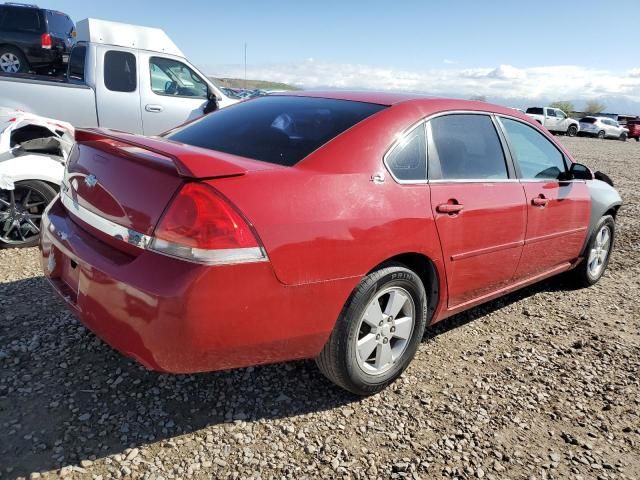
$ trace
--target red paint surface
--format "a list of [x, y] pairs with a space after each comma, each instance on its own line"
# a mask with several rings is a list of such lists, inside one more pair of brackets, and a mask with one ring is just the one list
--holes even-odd
[[[407, 252], [422, 255], [433, 263], [439, 283], [439, 296], [432, 322], [570, 267], [578, 259], [589, 221], [589, 198], [585, 183], [523, 182], [451, 183], [400, 185], [392, 180], [381, 159], [399, 133], [431, 114], [451, 110], [491, 111], [517, 117], [541, 131], [536, 123], [514, 111], [477, 102], [413, 98], [407, 95], [364, 93], [326, 92], [314, 95], [368, 101], [392, 105], [345, 132], [290, 169], [155, 139], [124, 136], [125, 154], [112, 131], [109, 143], [88, 135], [70, 162], [71, 179], [77, 176], [79, 203], [115, 223], [150, 235], [181, 184], [202, 177], [219, 177], [205, 180], [234, 205], [251, 224], [268, 255], [268, 262], [222, 266], [205, 266], [138, 249], [95, 231], [68, 213], [58, 200], [51, 206], [42, 230], [42, 264], [53, 284], [84, 323], [113, 347], [153, 369], [172, 372], [207, 371], [316, 356], [324, 345], [345, 302], [363, 276], [388, 259]], [[99, 177], [99, 186], [90, 190], [80, 185], [90, 172]], [[438, 204], [463, 204], [460, 212], [437, 213]], [[543, 208], [530, 202], [542, 193], [549, 200]], [[381, 185], [371, 181], [371, 176], [383, 172], [386, 180]], [[55, 259], [55, 268], [49, 272], [51, 254]]]

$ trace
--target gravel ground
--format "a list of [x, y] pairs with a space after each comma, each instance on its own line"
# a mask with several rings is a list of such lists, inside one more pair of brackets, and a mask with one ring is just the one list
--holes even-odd
[[150, 372], [111, 350], [76, 321], [53, 294], [39, 272], [36, 249], [0, 250], [0, 479], [63, 476], [70, 478], [353, 478], [622, 479], [640, 478], [640, 305], [640, 144], [629, 142], [561, 138], [579, 161], [612, 175], [626, 203], [619, 216], [616, 248], [607, 274], [597, 286], [584, 290], [570, 290], [562, 278], [545, 282], [447, 320], [429, 331], [412, 365], [398, 382], [381, 394], [361, 401], [334, 387], [319, 374], [311, 360], [211, 374], [172, 376]]

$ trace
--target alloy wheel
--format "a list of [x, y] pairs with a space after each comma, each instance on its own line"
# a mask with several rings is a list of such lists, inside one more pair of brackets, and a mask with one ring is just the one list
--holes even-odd
[[608, 225], [603, 225], [596, 235], [594, 242], [590, 251], [587, 263], [589, 273], [593, 278], [597, 278], [601, 274], [607, 259], [611, 246], [611, 231]]
[[29, 186], [16, 185], [14, 190], [0, 190], [0, 242], [15, 246], [29, 242], [39, 235], [40, 231], [40, 223], [42, 215], [48, 203], [46, 199], [41, 193]]
[[6, 52], [0, 56], [0, 70], [6, 73], [19, 73], [21, 66], [20, 60], [14, 53], [10, 52]]
[[377, 293], [367, 306], [360, 321], [356, 343], [356, 353], [358, 366], [366, 373], [372, 375], [379, 375], [389, 370], [403, 355], [410, 341], [415, 324], [416, 308], [411, 295], [403, 288], [394, 286]]

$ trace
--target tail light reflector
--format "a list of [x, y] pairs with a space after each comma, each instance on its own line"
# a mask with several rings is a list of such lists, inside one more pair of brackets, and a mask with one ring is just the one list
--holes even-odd
[[205, 184], [197, 183], [187, 183], [181, 189], [161, 218], [149, 247], [153, 250], [172, 256], [196, 262], [208, 264], [224, 264], [262, 261], [266, 260], [266, 255], [249, 224], [235, 208], [213, 188]]
[[50, 34], [48, 33], [43, 33], [41, 36], [41, 47], [44, 49], [51, 49], [52, 47], [52, 39]]

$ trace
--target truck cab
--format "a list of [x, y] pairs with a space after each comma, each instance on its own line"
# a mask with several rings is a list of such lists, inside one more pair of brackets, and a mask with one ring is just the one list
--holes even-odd
[[88, 84], [96, 93], [96, 105], [100, 126], [149, 135], [157, 134], [202, 115], [209, 102], [216, 101], [221, 109], [238, 101], [230, 98], [185, 58], [184, 54], [162, 30], [91, 19], [87, 19], [77, 23], [78, 41], [70, 54], [68, 77], [70, 82]]

